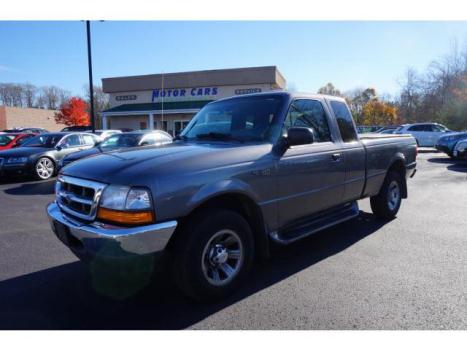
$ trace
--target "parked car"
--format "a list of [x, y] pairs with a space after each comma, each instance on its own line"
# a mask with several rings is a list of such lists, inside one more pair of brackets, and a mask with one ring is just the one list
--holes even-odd
[[49, 131], [43, 128], [39, 128], [31, 127], [30, 128], [26, 127], [27, 128], [21, 127], [23, 128], [15, 128], [3, 130], [3, 132], [8, 133], [30, 133], [37, 134], [44, 133], [48, 133]]
[[40, 134], [26, 141], [19, 147], [7, 150], [0, 151], [0, 173], [6, 174], [13, 173], [18, 173], [33, 174], [39, 179], [45, 180], [51, 178], [56, 172], [56, 168], [58, 163], [65, 155], [82, 150], [93, 147], [98, 140], [95, 135], [87, 133], [68, 133], [59, 132], [53, 133]]
[[382, 127], [374, 132], [379, 133], [391, 134], [392, 133], [399, 128], [400, 128], [400, 125], [390, 125]]
[[95, 130], [95, 131], [93, 134], [97, 135], [100, 141], [102, 141], [112, 135], [122, 133], [122, 131], [120, 130]]
[[438, 150], [447, 154], [447, 155], [452, 158], [456, 158], [453, 152], [454, 150], [455, 145], [461, 140], [467, 138], [467, 132], [454, 132], [447, 135], [441, 136], [437, 141], [435, 147]]
[[92, 126], [69, 126], [62, 129], [61, 132], [92, 132]]
[[439, 138], [447, 133], [453, 133], [448, 128], [440, 124], [436, 123], [417, 123], [413, 124], [406, 124], [397, 129], [396, 134], [410, 134], [416, 139], [418, 146], [423, 147], [434, 147], [436, 144]]
[[162, 254], [170, 252], [173, 275], [182, 291], [197, 300], [214, 300], [234, 291], [248, 274], [256, 256], [267, 258], [271, 243], [286, 245], [359, 215], [357, 200], [370, 196], [371, 209], [377, 217], [385, 220], [395, 218], [403, 198], [407, 197], [407, 178], [415, 173], [417, 149], [415, 139], [409, 135], [388, 135], [370, 134], [358, 136], [351, 114], [343, 98], [329, 96], [271, 92], [233, 97], [212, 102], [203, 107], [184, 130], [176, 142], [159, 147], [144, 147], [107, 153], [81, 160], [62, 168], [56, 186], [56, 201], [46, 207], [52, 228], [58, 238], [79, 258], [87, 262], [117, 259], [121, 265], [126, 259], [152, 263]]
[[377, 133], [382, 134], [393, 134], [395, 133], [397, 129], [385, 129], [387, 130], [380, 131]]
[[154, 130], [152, 131], [140, 131], [116, 134], [109, 137], [105, 140], [98, 143], [93, 148], [73, 153], [64, 157], [59, 164], [59, 169], [75, 161], [89, 156], [96, 155], [107, 152], [115, 151], [135, 147], [151, 145], [160, 145], [172, 142], [172, 137], [166, 132], [159, 130]]
[[380, 129], [381, 129], [381, 126], [373, 125], [374, 126], [361, 125], [359, 126], [357, 126], [357, 132], [361, 134], [362, 133], [370, 133], [375, 132]]
[[453, 153], [453, 158], [460, 159], [467, 159], [467, 138], [464, 138], [457, 142], [454, 148]]
[[29, 139], [35, 136], [36, 136], [36, 134], [30, 133], [1, 133], [0, 136], [0, 150], [5, 150], [13, 148], [18, 147], [23, 143]]

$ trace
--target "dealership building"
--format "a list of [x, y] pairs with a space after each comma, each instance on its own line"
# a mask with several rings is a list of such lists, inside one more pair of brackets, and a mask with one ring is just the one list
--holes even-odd
[[106, 78], [102, 79], [103, 91], [109, 94], [110, 108], [101, 113], [103, 129], [162, 129], [174, 135], [181, 131], [196, 113], [206, 104], [217, 99], [251, 93], [285, 89], [286, 81], [275, 65], [274, 66], [256, 67], [199, 71]]

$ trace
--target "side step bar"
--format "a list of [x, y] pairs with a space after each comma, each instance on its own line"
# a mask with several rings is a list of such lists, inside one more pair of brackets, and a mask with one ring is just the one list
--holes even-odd
[[359, 215], [359, 208], [356, 201], [333, 210], [317, 216], [310, 220], [301, 224], [285, 230], [272, 232], [270, 234], [271, 239], [279, 244], [286, 245], [311, 235], [312, 234], [356, 217]]

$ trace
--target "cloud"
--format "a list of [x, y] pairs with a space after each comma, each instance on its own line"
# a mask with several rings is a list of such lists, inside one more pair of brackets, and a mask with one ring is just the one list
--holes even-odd
[[20, 71], [12, 67], [5, 65], [0, 64], [0, 72], [12, 72], [16, 73], [20, 72]]

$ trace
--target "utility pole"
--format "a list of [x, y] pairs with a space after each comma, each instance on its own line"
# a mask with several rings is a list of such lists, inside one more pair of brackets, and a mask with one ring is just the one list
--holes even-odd
[[89, 82], [90, 100], [91, 124], [93, 134], [95, 131], [95, 125], [94, 104], [93, 82], [92, 69], [91, 47], [90, 21], [88, 20], [86, 21], [87, 39], [88, 63], [89, 75]]

